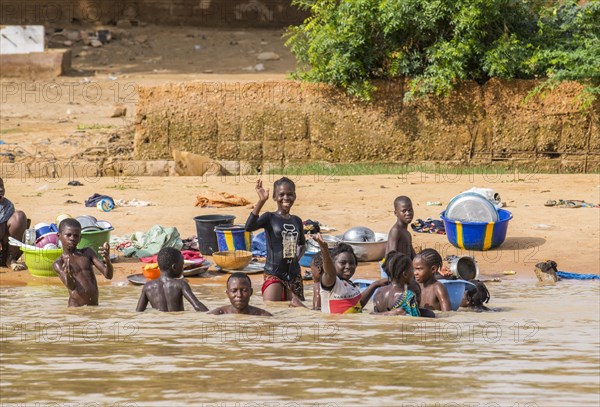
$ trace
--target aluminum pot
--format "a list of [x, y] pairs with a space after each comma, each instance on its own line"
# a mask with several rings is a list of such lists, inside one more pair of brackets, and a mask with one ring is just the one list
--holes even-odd
[[[334, 249], [338, 246], [341, 241], [340, 237], [328, 235], [322, 235], [323, 240], [326, 242], [329, 249]], [[313, 239], [312, 238], [308, 238], [306, 243], [308, 251], [309, 250], [314, 250], [319, 251], [320, 247], [318, 243]]]
[[376, 242], [375, 233], [371, 229], [363, 226], [358, 226], [348, 229], [343, 235], [343, 241], [358, 242]]
[[477, 279], [479, 275], [479, 269], [476, 262], [474, 258], [469, 256], [462, 256], [460, 257], [456, 257], [449, 261], [449, 267], [453, 275], [459, 279], [470, 281], [469, 280]]
[[375, 242], [361, 242], [347, 241], [343, 240], [343, 235], [337, 235], [338, 238], [342, 239], [342, 243], [346, 243], [352, 247], [357, 257], [359, 262], [379, 261], [383, 259], [384, 257], [388, 239], [388, 233], [374, 233]]

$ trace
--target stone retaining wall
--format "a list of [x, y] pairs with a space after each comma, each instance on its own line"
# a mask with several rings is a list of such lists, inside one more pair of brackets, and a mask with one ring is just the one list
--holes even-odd
[[275, 82], [196, 82], [140, 88], [137, 110], [134, 157], [140, 160], [171, 159], [173, 149], [206, 155], [218, 160], [246, 161], [258, 169], [266, 164], [281, 165], [310, 161], [325, 161], [329, 162], [440, 163], [451, 165], [487, 165], [520, 166], [549, 171], [590, 172], [600, 170], [600, 102], [584, 110], [582, 88], [578, 83], [564, 83], [541, 97], [533, 97], [525, 104], [524, 99], [538, 83], [524, 80], [508, 81], [492, 80], [484, 85], [465, 83], [447, 98], [435, 97], [408, 103], [404, 102], [405, 82], [381, 83], [373, 101], [368, 103], [359, 102], [328, 86], [287, 81]]

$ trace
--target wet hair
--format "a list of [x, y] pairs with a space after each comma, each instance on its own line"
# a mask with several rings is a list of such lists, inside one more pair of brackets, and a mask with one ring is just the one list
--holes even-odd
[[237, 279], [246, 280], [250, 286], [251, 288], [252, 284], [250, 277], [246, 274], [242, 272], [234, 272], [236, 273], [232, 273], [228, 278], [226, 284], [228, 287], [230, 280], [235, 279]]
[[81, 225], [80, 222], [73, 218], [67, 218], [65, 219], [64, 219], [59, 223], [58, 232], [62, 233], [66, 227], [76, 228], [81, 229]]
[[276, 190], [279, 186], [287, 183], [293, 190], [295, 193], [295, 183], [290, 179], [286, 177], [282, 177], [274, 182], [273, 189], [273, 198], [276, 198]]
[[408, 203], [412, 204], [412, 202], [410, 198], [406, 196], [399, 196], [395, 198], [394, 203], [394, 208], [396, 208], [402, 203]]
[[391, 280], [397, 282], [401, 281], [406, 274], [410, 271], [412, 264], [410, 257], [403, 253], [396, 251], [391, 251], [386, 255], [383, 266], [383, 269]]
[[176, 273], [172, 268], [173, 265], [177, 264], [178, 261], [183, 258], [183, 257], [180, 251], [174, 248], [170, 247], [163, 247], [159, 252], [157, 258], [158, 265], [161, 272], [166, 272], [169, 277], [178, 277], [180, 273]]
[[469, 281], [475, 285], [475, 287], [469, 286], [470, 288], [466, 291], [465, 295], [467, 302], [468, 306], [474, 309], [481, 311], [486, 311], [490, 309], [483, 304], [490, 302], [490, 294], [487, 288], [484, 283], [478, 280], [471, 280]]
[[340, 243], [333, 251], [331, 254], [332, 260], [336, 261], [335, 260], [337, 256], [343, 253], [349, 253], [354, 257], [356, 265], [357, 263], [358, 265], [358, 259], [353, 249], [350, 245], [344, 243]]
[[443, 264], [443, 260], [440, 254], [436, 250], [431, 248], [427, 248], [419, 252], [416, 257], [421, 257], [430, 267], [437, 266], [438, 270], [442, 268]]

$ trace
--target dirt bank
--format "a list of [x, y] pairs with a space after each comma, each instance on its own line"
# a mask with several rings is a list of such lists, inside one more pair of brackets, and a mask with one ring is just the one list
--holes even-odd
[[[600, 181], [598, 175], [576, 175], [514, 174], [493, 176], [410, 173], [406, 175], [391, 175], [340, 177], [331, 174], [296, 176], [298, 199], [293, 212], [305, 219], [315, 219], [342, 232], [351, 226], [364, 225], [378, 232], [387, 232], [395, 220], [392, 208], [393, 198], [404, 193], [412, 198], [415, 208], [415, 218], [437, 217], [453, 195], [474, 186], [495, 188], [515, 218], [510, 221], [506, 242], [499, 248], [485, 252], [464, 252], [475, 256], [484, 277], [499, 277], [503, 279], [533, 279], [533, 264], [550, 258], [556, 260], [561, 270], [582, 273], [600, 273], [598, 250], [600, 243], [600, 208], [564, 209], [543, 206], [548, 199], [582, 199], [589, 202], [600, 202]], [[114, 235], [119, 236], [149, 229], [154, 224], [177, 227], [183, 237], [196, 234], [193, 216], [220, 213], [236, 215], [236, 222], [245, 222], [251, 207], [223, 209], [194, 208], [196, 194], [209, 189], [234, 193], [255, 201], [254, 176], [240, 177], [145, 177], [122, 179], [107, 177], [83, 180], [84, 186], [70, 187], [63, 178], [51, 183], [43, 180], [5, 180], [7, 196], [35, 222], [51, 221], [59, 212], [74, 215], [91, 214], [111, 222], [115, 228]], [[117, 199], [135, 199], [151, 201], [153, 206], [134, 208], [123, 207], [104, 214], [82, 203], [95, 192], [108, 194]], [[435, 247], [443, 256], [462, 253], [449, 244], [445, 236], [413, 233], [415, 248]], [[5, 285], [57, 283], [58, 279], [32, 278], [26, 273], [12, 273], [3, 267], [0, 282]], [[126, 281], [126, 275], [140, 272], [140, 262], [122, 258], [115, 264], [116, 274], [115, 281]], [[356, 277], [376, 278], [379, 266], [375, 263], [361, 263]], [[224, 276], [207, 279], [190, 279], [194, 284], [220, 284]], [[427, 206], [427, 201], [440, 201], [444, 206]], [[503, 271], [516, 271], [516, 276], [505, 276]], [[264, 178], [271, 185], [276, 176], [272, 175]], [[264, 210], [273, 210], [275, 206], [271, 201]], [[78, 201], [82, 204], [65, 204], [66, 200]]]

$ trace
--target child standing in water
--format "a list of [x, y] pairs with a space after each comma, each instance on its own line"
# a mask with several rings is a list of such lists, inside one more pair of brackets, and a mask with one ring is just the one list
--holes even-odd
[[435, 273], [442, 269], [443, 262], [442, 258], [436, 250], [429, 248], [420, 252], [413, 260], [413, 265], [415, 277], [421, 288], [420, 307], [432, 310], [451, 311], [450, 300], [446, 289], [444, 285], [436, 280]]
[[402, 253], [396, 251], [392, 251], [387, 254], [383, 268], [391, 280], [391, 284], [377, 291], [374, 298], [374, 313], [382, 313], [388, 315], [404, 315], [417, 317], [422, 316], [431, 317], [435, 316], [431, 311], [419, 309], [419, 293], [411, 290], [410, 286], [414, 278], [412, 262], [408, 256]]
[[180, 251], [171, 247], [164, 247], [158, 252], [157, 260], [160, 271], [160, 278], [146, 282], [144, 286], [135, 311], [144, 312], [149, 302], [153, 308], [163, 312], [173, 312], [184, 311], [183, 297], [190, 303], [196, 311], [206, 312], [209, 309], [202, 303], [197, 298], [193, 293], [187, 281], [182, 278], [184, 263], [184, 258]]
[[386, 248], [386, 255], [392, 251], [396, 251], [407, 254], [412, 261], [416, 254], [412, 244], [412, 238], [410, 233], [408, 230], [408, 225], [413, 221], [414, 213], [412, 202], [407, 196], [399, 196], [394, 201], [394, 213], [397, 218], [397, 220], [390, 230], [388, 236], [388, 242]]
[[273, 191], [273, 198], [277, 204], [277, 210], [260, 215], [260, 211], [269, 198], [269, 191], [264, 189], [261, 180], [257, 180], [256, 189], [259, 198], [246, 223], [245, 230], [251, 232], [264, 227], [265, 231], [267, 250], [264, 280], [262, 288], [263, 300], [272, 301], [291, 301], [291, 306], [303, 306], [304, 296], [303, 285], [299, 261], [305, 250], [305, 237], [303, 231], [303, 221], [297, 216], [291, 215], [290, 211], [296, 199], [295, 183], [285, 176], [274, 182]]
[[378, 280], [373, 283], [365, 290], [361, 293], [359, 288], [350, 280], [353, 276], [356, 270], [357, 260], [356, 256], [351, 246], [343, 243], [336, 248], [331, 256], [329, 252], [328, 246], [319, 233], [312, 238], [319, 243], [323, 260], [323, 272], [320, 279], [320, 287], [321, 309], [323, 313], [339, 314], [344, 313], [356, 313], [361, 312], [364, 307], [378, 288], [389, 283], [387, 278]]
[[89, 305], [98, 306], [98, 288], [92, 265], [96, 267], [106, 279], [113, 279], [113, 267], [109, 255], [109, 246], [106, 242], [99, 250], [99, 254], [104, 258], [104, 264], [98, 257], [92, 248], [76, 249], [81, 239], [81, 224], [75, 219], [69, 218], [60, 222], [58, 235], [63, 249], [62, 256], [53, 263], [53, 268], [69, 292], [68, 307], [75, 307]]
[[230, 275], [227, 281], [226, 293], [230, 301], [231, 305], [219, 307], [207, 313], [210, 314], [220, 315], [225, 314], [239, 314], [261, 316], [272, 316], [272, 314], [259, 308], [248, 304], [253, 293], [253, 290], [251, 280], [247, 275], [241, 272], [237, 272]]

